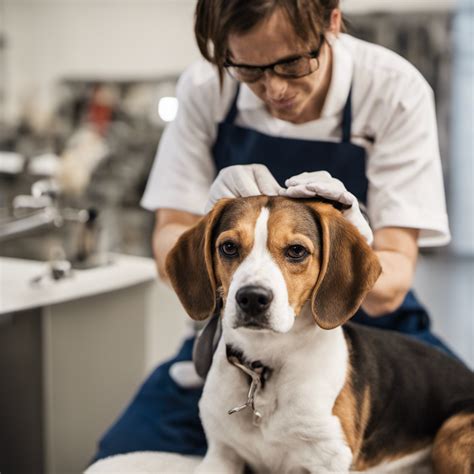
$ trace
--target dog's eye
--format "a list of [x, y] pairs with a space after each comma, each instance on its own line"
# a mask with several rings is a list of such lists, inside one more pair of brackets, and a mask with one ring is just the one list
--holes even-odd
[[300, 261], [304, 259], [308, 254], [308, 250], [307, 252], [306, 248], [301, 245], [290, 245], [286, 250], [286, 256], [291, 260], [296, 261]]
[[238, 248], [236, 244], [231, 241], [227, 241], [225, 242], [219, 246], [219, 250], [222, 256], [229, 258], [233, 258], [238, 256]]

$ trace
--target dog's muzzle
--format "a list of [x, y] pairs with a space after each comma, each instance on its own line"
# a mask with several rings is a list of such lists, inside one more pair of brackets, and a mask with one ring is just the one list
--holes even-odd
[[236, 300], [239, 310], [239, 314], [237, 324], [238, 328], [240, 326], [257, 329], [269, 327], [269, 323], [268, 310], [273, 299], [273, 292], [265, 287], [252, 285], [248, 285], [239, 289], [236, 294]]

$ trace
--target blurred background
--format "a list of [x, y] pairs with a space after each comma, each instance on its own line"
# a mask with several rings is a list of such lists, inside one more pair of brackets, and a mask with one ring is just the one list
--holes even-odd
[[[194, 0], [0, 0], [0, 473], [59, 473], [80, 472], [94, 453], [97, 438], [119, 414], [150, 370], [160, 361], [172, 354], [185, 329], [186, 317], [171, 290], [158, 282], [151, 254], [152, 213], [140, 209], [139, 203], [162, 131], [176, 112], [175, 83], [182, 70], [199, 55], [193, 36]], [[471, 0], [342, 0], [342, 8], [349, 21], [349, 33], [397, 51], [415, 65], [433, 87], [436, 97], [440, 145], [453, 241], [447, 248], [422, 250], [414, 288], [433, 316], [434, 330], [473, 368], [474, 217], [473, 174], [474, 5]]]

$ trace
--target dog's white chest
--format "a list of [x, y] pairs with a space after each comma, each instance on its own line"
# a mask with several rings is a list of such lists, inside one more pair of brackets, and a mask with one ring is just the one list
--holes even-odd
[[[332, 415], [332, 407], [344, 380], [345, 358], [341, 353], [341, 361], [335, 372], [333, 367], [329, 379], [307, 372], [305, 366], [299, 369], [275, 371], [263, 389], [258, 390], [255, 399], [255, 408], [263, 415], [259, 425], [255, 426], [252, 410], [249, 408], [229, 416], [227, 411], [246, 402], [249, 386], [245, 376], [236, 367], [230, 367], [225, 355], [225, 347], [219, 347], [214, 358], [213, 365], [208, 377], [200, 404], [201, 417], [210, 446], [213, 442], [232, 450], [259, 473], [270, 472], [289, 473], [310, 472], [323, 472], [327, 469], [343, 472], [348, 470], [352, 460], [352, 454], [346, 443], [338, 418]], [[340, 377], [336, 372], [341, 371]]]

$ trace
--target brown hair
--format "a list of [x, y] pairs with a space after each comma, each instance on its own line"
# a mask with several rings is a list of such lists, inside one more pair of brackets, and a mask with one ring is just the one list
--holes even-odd
[[331, 14], [334, 9], [339, 7], [339, 0], [198, 0], [195, 12], [195, 35], [199, 49], [205, 59], [217, 66], [221, 85], [223, 78], [224, 65], [228, 55], [228, 38], [231, 33], [241, 34], [249, 31], [261, 21], [270, 16], [276, 9], [280, 8], [284, 11], [298, 36], [304, 41], [308, 42], [319, 38], [322, 33], [330, 26]]

